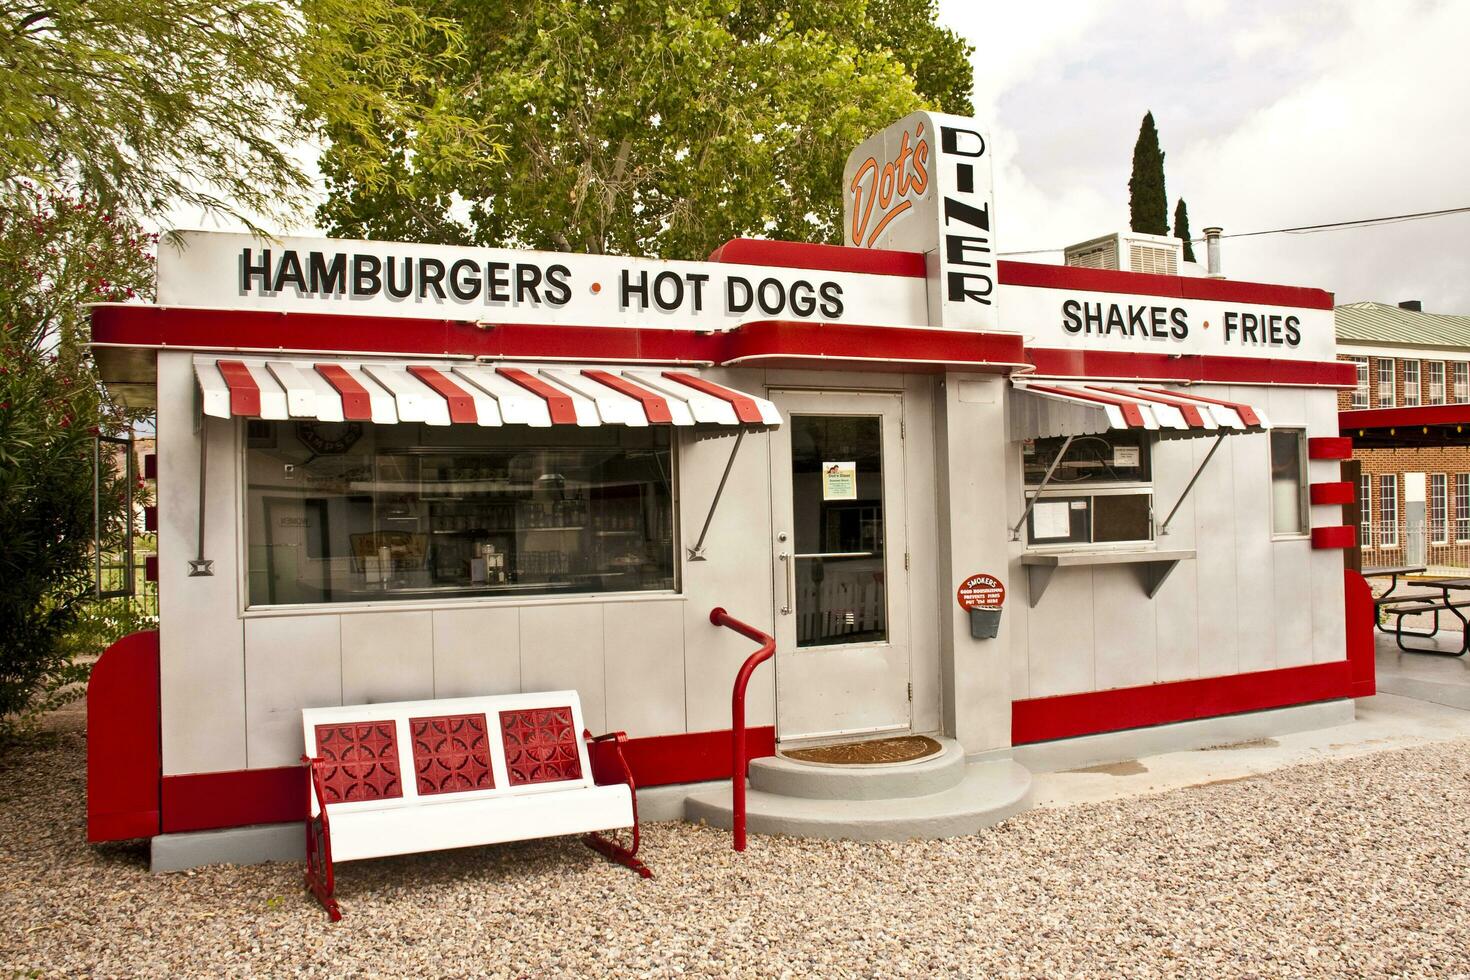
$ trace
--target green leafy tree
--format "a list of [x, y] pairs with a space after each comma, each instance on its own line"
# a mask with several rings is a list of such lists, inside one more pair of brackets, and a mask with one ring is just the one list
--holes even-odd
[[1191, 239], [1188, 214], [1185, 200], [1180, 198], [1175, 209], [1173, 235], [1182, 241], [1183, 259], [1190, 262], [1196, 261]]
[[[14, 195], [26, 181], [68, 193], [82, 192], [105, 208], [154, 218], [180, 206], [239, 219], [295, 217], [307, 205], [309, 182], [299, 155], [300, 146], [327, 126], [352, 135], [358, 151], [344, 154], [338, 164], [370, 187], [392, 182], [380, 136], [385, 123], [420, 135], [402, 142], [402, 150], [426, 154], [425, 167], [468, 166], [496, 155], [488, 121], [454, 115], [445, 98], [423, 98], [428, 83], [442, 79], [441, 63], [457, 59], [460, 45], [450, 23], [421, 14], [413, 4], [396, 0], [12, 0], [0, 5], [0, 190]], [[457, 134], [452, 142], [439, 138], [447, 127]], [[466, 156], [447, 162], [442, 153]]]
[[[153, 239], [132, 220], [98, 207], [95, 202], [32, 190], [26, 197], [10, 196], [0, 211], [0, 542], [0, 731], [7, 735], [32, 712], [56, 704], [87, 671], [65, 639], [83, 613], [90, 594], [93, 539], [93, 437], [99, 430], [116, 433], [129, 423], [125, 413], [105, 400], [91, 372], [83, 346], [88, 302], [121, 301], [151, 288]], [[117, 543], [126, 527], [124, 473], [102, 469], [100, 514], [114, 516], [102, 526], [104, 550]]]
[[381, 164], [392, 177], [375, 187], [354, 178], [347, 163], [366, 151], [351, 133], [335, 130], [322, 163], [330, 194], [318, 218], [336, 234], [591, 252], [699, 258], [732, 236], [761, 235], [807, 241], [841, 241], [841, 169], [847, 152], [869, 133], [920, 107], [968, 112], [971, 75], [965, 43], [935, 24], [934, 0], [801, 0], [791, 3], [696, 0], [675, 6], [651, 0], [536, 0], [516, 6], [472, 0], [437, 0], [427, 12], [454, 22], [465, 39], [463, 55], [425, 95], [453, 94], [449, 112], [498, 122], [504, 164], [468, 169], [456, 164], [468, 151], [442, 149], [423, 158], [441, 162], [426, 167], [405, 130], [384, 129], [377, 138], [390, 149]]
[[1129, 181], [1130, 201], [1130, 227], [1135, 232], [1157, 235], [1168, 235], [1168, 213], [1164, 171], [1164, 154], [1161, 149], [1154, 119], [1150, 110], [1143, 118], [1133, 153], [1132, 173]]

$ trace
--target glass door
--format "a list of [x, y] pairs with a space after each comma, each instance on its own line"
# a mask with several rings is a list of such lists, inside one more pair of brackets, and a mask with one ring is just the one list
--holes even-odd
[[907, 576], [903, 497], [902, 400], [898, 394], [780, 391], [771, 393], [788, 422], [772, 435], [772, 486], [776, 539], [772, 550], [777, 586], [777, 733], [782, 740], [907, 730], [910, 726]]

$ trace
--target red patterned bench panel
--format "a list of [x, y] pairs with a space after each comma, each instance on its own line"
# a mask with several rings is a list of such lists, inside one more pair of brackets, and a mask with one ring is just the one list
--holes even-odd
[[500, 718], [508, 779], [511, 786], [581, 779], [582, 773], [578, 748], [579, 736], [570, 706], [501, 711]]
[[412, 736], [417, 791], [420, 796], [493, 789], [495, 785], [490, 755], [486, 716], [481, 713], [417, 718], [411, 718], [409, 723]]
[[315, 726], [315, 737], [318, 756], [327, 762], [322, 775], [327, 804], [369, 800], [400, 798], [402, 794], [394, 722], [389, 719], [366, 722]]

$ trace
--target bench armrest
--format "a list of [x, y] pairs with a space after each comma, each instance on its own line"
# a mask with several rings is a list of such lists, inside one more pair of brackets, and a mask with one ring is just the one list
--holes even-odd
[[626, 733], [618, 731], [595, 736], [584, 730], [583, 737], [587, 744], [589, 761], [594, 782], [598, 785], [626, 784], [636, 794], [636, 790], [630, 768], [623, 754], [622, 747], [627, 740]]

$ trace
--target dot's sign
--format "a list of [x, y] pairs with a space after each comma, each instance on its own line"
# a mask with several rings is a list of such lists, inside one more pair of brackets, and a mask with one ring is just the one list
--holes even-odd
[[995, 576], [987, 574], [975, 574], [962, 581], [957, 591], [957, 599], [960, 606], [965, 609], [986, 608], [997, 609], [1003, 606], [1005, 595], [1005, 587]]

